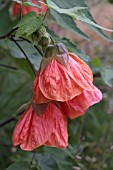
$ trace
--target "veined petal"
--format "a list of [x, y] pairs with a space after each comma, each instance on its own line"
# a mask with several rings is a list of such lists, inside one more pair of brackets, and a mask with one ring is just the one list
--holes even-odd
[[39, 87], [41, 91], [45, 97], [51, 100], [61, 101], [65, 101], [69, 100], [78, 95], [82, 93], [83, 89], [83, 88], [78, 85], [72, 77], [71, 78], [69, 74], [67, 74], [67, 69], [60, 63], [54, 58], [52, 60], [43, 72], [39, 77]]
[[19, 144], [22, 150], [28, 150], [30, 151], [42, 145], [48, 140], [52, 133], [54, 125], [54, 122], [52, 112], [52, 104], [49, 104], [47, 109], [46, 110], [42, 115], [37, 115], [39, 114], [35, 113], [31, 105], [24, 113], [21, 118], [18, 122], [14, 130], [13, 136], [12, 137], [13, 145], [15, 146]]
[[90, 93], [93, 95], [93, 100], [91, 104], [91, 106], [95, 104], [100, 102], [101, 101], [103, 96], [101, 91], [95, 86], [95, 91]]
[[53, 131], [49, 139], [45, 144], [45, 145], [61, 148], [66, 148], [68, 144], [68, 139], [67, 126], [67, 122], [66, 118], [62, 113], [57, 106], [54, 105], [53, 115], [54, 121], [54, 126]]
[[36, 77], [34, 81], [34, 98], [33, 96], [34, 103], [39, 104], [43, 103], [47, 103], [51, 100], [47, 98], [46, 98], [41, 91], [39, 87], [39, 81], [40, 69], [37, 73]]
[[93, 86], [95, 87], [95, 91], [88, 91], [84, 90], [83, 93], [82, 93], [78, 96], [75, 97], [71, 100], [66, 102], [62, 102], [60, 103], [61, 109], [65, 114], [65, 115], [71, 119], [75, 118], [84, 114], [85, 111], [91, 106], [96, 103], [100, 102], [101, 99], [102, 101], [102, 94], [100, 90], [97, 87]]
[[89, 67], [88, 65], [78, 58], [75, 54], [71, 53], [70, 52], [69, 62], [69, 66], [70, 66], [68, 70], [68, 74], [73, 77], [77, 84], [85, 90], [92, 91], [94, 91], [94, 86], [92, 82], [93, 78], [92, 72]]

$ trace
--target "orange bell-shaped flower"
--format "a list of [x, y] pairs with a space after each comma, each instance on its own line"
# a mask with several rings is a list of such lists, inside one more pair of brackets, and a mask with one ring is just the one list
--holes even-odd
[[50, 103], [42, 114], [40, 115], [35, 112], [32, 105], [26, 110], [18, 122], [14, 130], [12, 138], [13, 144], [15, 146], [19, 145], [20, 144], [21, 149], [24, 150], [30, 151], [42, 145], [47, 145], [61, 148], [65, 148], [67, 146], [68, 142], [67, 123], [66, 118], [55, 104]]
[[93, 82], [92, 84], [93, 78], [92, 73], [88, 65], [80, 59], [74, 54], [72, 53], [68, 53], [68, 52], [63, 44], [59, 43], [58, 45], [52, 46], [47, 48], [45, 55], [41, 63], [41, 65], [34, 82], [34, 102], [38, 104], [47, 102], [51, 100], [54, 101], [61, 101], [61, 102], [70, 100], [76, 96], [80, 95], [83, 91], [83, 90], [94, 91], [94, 87]]

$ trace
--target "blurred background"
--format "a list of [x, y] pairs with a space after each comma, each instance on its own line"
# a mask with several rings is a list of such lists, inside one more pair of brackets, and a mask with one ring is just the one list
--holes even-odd
[[[88, 62], [94, 74], [94, 83], [103, 93], [103, 99], [100, 103], [93, 106], [83, 116], [70, 121], [68, 126], [69, 136], [69, 145], [66, 150], [47, 147], [41, 147], [36, 150], [36, 157], [33, 163], [38, 165], [34, 170], [39, 168], [43, 170], [95, 170], [113, 170], [113, 89], [112, 85], [113, 73], [113, 42], [103, 38], [85, 25], [77, 21], [76, 24], [81, 30], [91, 38], [90, 42], [71, 32], [57, 25], [56, 21], [49, 15], [46, 20], [49, 29], [51, 30], [62, 38], [65, 36], [78, 46], [79, 49], [84, 51], [86, 55], [90, 57], [90, 62]], [[30, 152], [23, 151], [18, 147], [16, 148], [12, 146], [11, 136], [16, 123], [18, 120], [17, 111], [19, 107], [30, 100], [32, 96], [33, 77], [32, 72], [22, 53], [13, 42], [10, 42], [7, 38], [0, 40], [0, 170], [4, 170], [10, 165], [15, 162], [24, 161], [30, 162], [32, 158], [32, 153]], [[113, 30], [113, 0], [87, 0], [86, 2], [95, 21], [100, 25]], [[0, 36], [2, 36], [11, 30], [17, 23], [19, 19], [11, 15], [11, 8], [12, 2], [0, 0]], [[20, 42], [22, 46], [31, 60], [37, 70], [41, 60], [41, 56], [37, 52], [30, 44], [24, 42]], [[103, 32], [109, 36], [113, 37], [112, 33], [107, 32]], [[13, 67], [10, 69], [2, 65], [7, 65]], [[10, 122], [10, 118], [14, 120]], [[6, 122], [7, 119], [10, 123]]]

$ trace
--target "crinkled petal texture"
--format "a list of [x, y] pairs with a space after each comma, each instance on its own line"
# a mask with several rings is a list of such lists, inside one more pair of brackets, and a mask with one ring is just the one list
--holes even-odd
[[[43, 72], [39, 77], [39, 87], [41, 91], [45, 97], [51, 100], [60, 101], [66, 101], [72, 98], [76, 95], [79, 95], [83, 90], [69, 75], [68, 73], [67, 75], [66, 69], [63, 65], [58, 62], [54, 57], [52, 60]], [[36, 103], [39, 103], [39, 101], [36, 101]]]
[[38, 70], [36, 77], [34, 81], [34, 95], [33, 100], [34, 98], [34, 103], [39, 104], [43, 103], [47, 103], [51, 100], [47, 98], [46, 98], [41, 91], [39, 87], [39, 82], [40, 70]]
[[48, 139], [52, 133], [52, 132], [54, 125], [53, 113], [52, 113], [54, 109], [53, 105], [50, 104], [46, 110], [42, 115], [37, 115], [39, 114], [35, 113], [31, 105], [26, 111], [25, 111], [23, 115], [19, 121], [16, 126], [12, 137], [13, 145], [15, 146], [19, 144], [20, 144], [21, 149], [25, 150], [29, 150], [29, 151], [34, 149], [45, 143]]
[[[35, 84], [37, 84], [35, 87], [34, 95], [34, 99], [35, 103], [44, 103], [45, 101], [44, 99], [44, 101], [38, 97], [37, 99], [38, 90], [36, 89], [40, 89], [44, 97], [50, 100], [61, 101], [66, 101], [70, 100], [76, 96], [80, 95], [83, 91], [84, 90], [94, 91], [94, 87], [93, 82], [92, 84], [93, 78], [92, 73], [88, 65], [78, 58], [78, 57], [71, 53], [70, 55], [69, 53], [69, 59], [68, 68], [67, 68], [63, 65], [56, 59], [58, 57], [53, 58], [47, 66], [43, 72], [38, 75], [38, 79], [36, 76]], [[43, 59], [42, 63], [47, 61]]]
[[56, 147], [62, 148], [66, 148], [68, 144], [68, 139], [67, 126], [67, 122], [66, 118], [59, 109], [55, 106], [55, 108], [53, 114], [54, 122], [54, 126], [53, 131], [49, 139], [45, 144], [46, 145]]
[[101, 99], [102, 101], [102, 94], [100, 90], [96, 87], [95, 86], [95, 91], [88, 91], [84, 90], [83, 93], [82, 93], [78, 96], [77, 96], [71, 100], [66, 102], [62, 102], [60, 103], [61, 109], [65, 114], [65, 115], [71, 119], [73, 119], [84, 114], [84, 113], [90, 106], [99, 102], [100, 102]]
[[[55, 104], [48, 104], [48, 106], [46, 110], [42, 115], [38, 115], [33, 109], [31, 105], [24, 113], [21, 118], [18, 122], [14, 130], [12, 138], [13, 144], [15, 146], [19, 144], [20, 144], [21, 149], [24, 150], [30, 151], [46, 143], [50, 139], [49, 145], [63, 148], [67, 146], [68, 137], [66, 124], [66, 120], [62, 113], [61, 112], [57, 107]], [[51, 140], [52, 138], [52, 142]]]
[[71, 77], [73, 77], [77, 84], [85, 90], [92, 91], [94, 91], [94, 86], [92, 82], [93, 81], [93, 77], [92, 72], [88, 65], [79, 58], [73, 53], [68, 54], [70, 55], [69, 60], [69, 69], [68, 73], [69, 73]]

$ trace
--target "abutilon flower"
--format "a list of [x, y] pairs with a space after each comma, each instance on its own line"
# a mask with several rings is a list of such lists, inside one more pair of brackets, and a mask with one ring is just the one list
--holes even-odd
[[41, 65], [34, 82], [34, 102], [38, 104], [41, 103], [45, 103], [49, 101], [49, 100], [56, 101], [61, 101], [61, 102], [70, 100], [76, 96], [80, 95], [84, 90], [93, 91], [94, 91], [94, 86], [92, 82], [93, 80], [93, 76], [91, 71], [88, 65], [80, 59], [74, 54], [72, 53], [68, 53], [63, 44], [59, 43], [57, 47], [58, 47], [58, 52], [56, 49], [52, 52], [52, 56], [48, 57], [48, 53], [49, 49], [46, 53], [45, 56], [42, 61]]
[[67, 124], [66, 118], [61, 111], [55, 104], [51, 103], [50, 103], [42, 114], [40, 115], [34, 111], [34, 110], [31, 104], [28, 109], [24, 112], [22, 116], [18, 122], [14, 130], [12, 138], [13, 144], [15, 146], [19, 144], [20, 144], [21, 149], [30, 151], [42, 145], [54, 146], [55, 147], [64, 148], [66, 147], [68, 143]]
[[[47, 9], [47, 8], [44, 4], [40, 3], [36, 0], [31, 0], [31, 2], [41, 7], [41, 8], [32, 7], [28, 6], [23, 6], [22, 9], [22, 15], [24, 15], [28, 13], [28, 12], [32, 12], [35, 11], [37, 16], [38, 15], [39, 15], [40, 12], [45, 13]], [[15, 1], [12, 5], [11, 9], [13, 17], [14, 16], [15, 16], [20, 13], [20, 4], [16, 2]], [[44, 0], [40, 0], [43, 2], [44, 2]]]
[[63, 44], [59, 43], [58, 45], [54, 45], [50, 46], [46, 49], [45, 55], [42, 61], [34, 82], [34, 93], [33, 102], [23, 114], [16, 126], [13, 133], [12, 139], [14, 147], [20, 144], [21, 149], [30, 151], [42, 145], [53, 146], [53, 147], [64, 148], [68, 145], [67, 120], [66, 119], [67, 117], [71, 119], [75, 118], [84, 114], [85, 111], [91, 106], [99, 102], [102, 98], [102, 93], [98, 88], [93, 85], [93, 77], [92, 72], [87, 64], [80, 59], [74, 54], [68, 52]]

